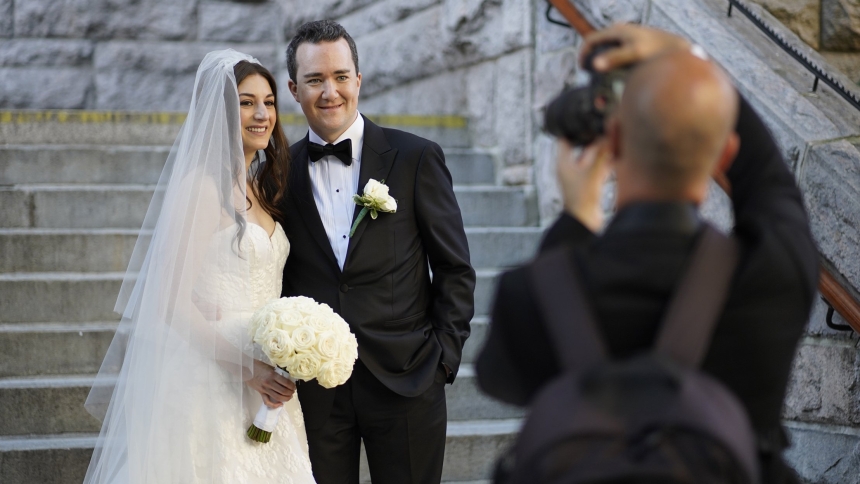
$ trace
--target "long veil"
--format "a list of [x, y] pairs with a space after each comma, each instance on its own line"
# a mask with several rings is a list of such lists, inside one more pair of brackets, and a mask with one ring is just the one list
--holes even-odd
[[[236, 398], [235, 408], [242, 408], [243, 381], [253, 369], [251, 344], [241, 325], [229, 324], [231, 318], [247, 317], [249, 263], [240, 249], [247, 225], [242, 213], [246, 205], [246, 174], [242, 144], [238, 94], [233, 68], [238, 61], [259, 62], [251, 57], [230, 49], [208, 53], [197, 71], [190, 110], [165, 164], [137, 242], [115, 308], [123, 317], [85, 405], [90, 413], [104, 421], [86, 477], [85, 483], [130, 482], [220, 482], [211, 466], [230, 452], [218, 446], [223, 403], [207, 397]], [[208, 443], [196, 448], [195, 441]]]

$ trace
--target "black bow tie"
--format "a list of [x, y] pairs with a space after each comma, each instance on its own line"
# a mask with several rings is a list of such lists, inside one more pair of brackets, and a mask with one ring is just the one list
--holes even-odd
[[313, 142], [309, 142], [308, 147], [309, 156], [311, 161], [315, 162], [328, 155], [333, 155], [340, 159], [345, 166], [350, 166], [352, 162], [351, 143], [351, 139], [346, 139], [336, 144], [330, 144], [322, 145]]

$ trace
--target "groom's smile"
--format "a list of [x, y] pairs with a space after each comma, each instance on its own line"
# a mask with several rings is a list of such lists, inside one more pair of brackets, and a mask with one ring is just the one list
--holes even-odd
[[334, 42], [304, 43], [297, 48], [296, 55], [297, 72], [295, 81], [289, 80], [290, 90], [297, 102], [299, 102], [312, 130], [327, 142], [334, 142], [355, 121], [362, 74], [356, 72], [356, 68], [348, 43], [343, 39]]

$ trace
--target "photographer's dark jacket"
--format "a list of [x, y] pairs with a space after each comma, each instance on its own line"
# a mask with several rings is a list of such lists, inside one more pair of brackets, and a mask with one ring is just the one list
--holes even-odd
[[[766, 441], [777, 442], [780, 431], [780, 416], [793, 356], [814, 300], [818, 277], [818, 258], [800, 193], [770, 133], [746, 101], [742, 99], [737, 131], [741, 139], [740, 151], [727, 175], [731, 183], [735, 223], [734, 230], [743, 247], [726, 308], [718, 323], [703, 369], [726, 384], [744, 403], [757, 433]], [[541, 250], [567, 244], [611, 354], [623, 358], [647, 349], [652, 343], [663, 312], [698, 234], [701, 223], [694, 205], [683, 203], [636, 203], [619, 211], [601, 236], [596, 236], [570, 215], [563, 215], [547, 233]], [[519, 268], [501, 276], [492, 312], [489, 337], [476, 368], [480, 386], [489, 394], [508, 403], [526, 406], [544, 384], [560, 372], [526, 276], [526, 268]]]

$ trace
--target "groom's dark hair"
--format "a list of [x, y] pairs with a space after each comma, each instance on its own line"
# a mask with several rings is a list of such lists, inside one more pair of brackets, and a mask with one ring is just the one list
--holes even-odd
[[297, 71], [297, 67], [296, 53], [299, 46], [304, 43], [308, 43], [317, 44], [323, 42], [334, 42], [342, 38], [346, 40], [351, 51], [352, 57], [355, 67], [356, 73], [360, 72], [359, 67], [357, 48], [353, 39], [339, 23], [331, 20], [319, 20], [305, 23], [301, 25], [287, 47], [286, 54], [287, 66], [290, 78], [294, 82], [296, 82]]

